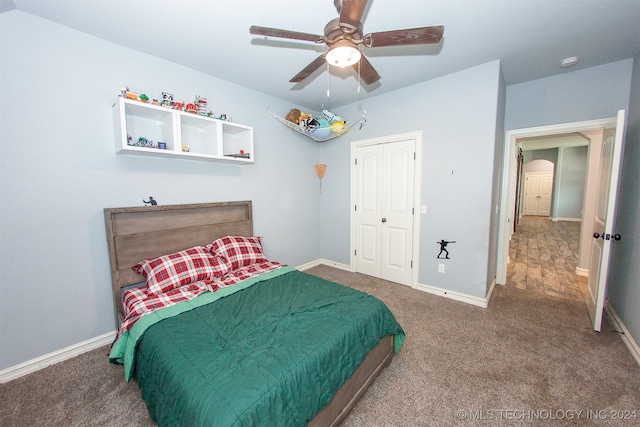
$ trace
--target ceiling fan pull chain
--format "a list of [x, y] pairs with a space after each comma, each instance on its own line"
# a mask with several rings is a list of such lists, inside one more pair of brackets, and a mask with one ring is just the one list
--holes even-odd
[[359, 61], [358, 64], [358, 86], [357, 91], [358, 95], [360, 93], [361, 85], [361, 61]]
[[330, 97], [330, 69], [328, 61], [327, 64], [327, 97]]

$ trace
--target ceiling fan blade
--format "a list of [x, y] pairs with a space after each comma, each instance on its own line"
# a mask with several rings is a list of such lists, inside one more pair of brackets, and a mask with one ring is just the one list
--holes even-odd
[[364, 37], [364, 46], [369, 47], [403, 46], [406, 45], [431, 44], [439, 43], [443, 35], [444, 30], [444, 26], [432, 26], [428, 27], [422, 27], [410, 29], [396, 30], [366, 34]]
[[[360, 73], [360, 78], [364, 81], [367, 86], [379, 80], [381, 77], [368, 60], [364, 55], [362, 55], [360, 61], [352, 66], [356, 71]], [[358, 66], [360, 66], [360, 70], [358, 70]]]
[[365, 8], [367, 4], [367, 0], [342, 0], [342, 3], [340, 7], [340, 17], [339, 21], [342, 31], [349, 34], [354, 32], [361, 27], [361, 21]]
[[326, 53], [323, 53], [303, 69], [295, 76], [289, 81], [295, 83], [302, 81], [311, 75], [315, 71], [319, 68], [326, 63], [325, 56], [326, 58]]
[[324, 43], [323, 36], [308, 33], [298, 32], [280, 29], [257, 26], [250, 26], [250, 34], [261, 35], [271, 37], [275, 37], [299, 40], [309, 41], [317, 43]]

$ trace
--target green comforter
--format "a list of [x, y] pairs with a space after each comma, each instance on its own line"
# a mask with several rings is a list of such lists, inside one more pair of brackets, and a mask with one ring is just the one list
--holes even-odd
[[151, 417], [160, 425], [205, 426], [304, 426], [321, 409], [328, 404], [335, 392], [351, 375], [380, 338], [390, 334], [395, 335], [395, 350], [399, 351], [405, 333], [384, 303], [371, 295], [292, 269], [282, 269], [279, 273], [209, 304], [197, 307], [149, 326], [137, 343], [135, 374]]

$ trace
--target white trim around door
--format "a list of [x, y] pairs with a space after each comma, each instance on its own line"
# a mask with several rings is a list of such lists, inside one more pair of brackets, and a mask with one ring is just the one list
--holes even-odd
[[354, 141], [351, 144], [351, 195], [350, 204], [351, 208], [350, 223], [350, 262], [352, 271], [356, 271], [355, 248], [356, 250], [356, 216], [355, 207], [357, 198], [356, 179], [356, 166], [355, 161], [358, 148], [373, 145], [405, 141], [410, 139], [415, 141], [415, 152], [413, 196], [413, 213], [412, 260], [411, 279], [410, 286], [416, 287], [418, 283], [420, 230], [420, 205], [422, 166], [422, 131], [411, 132], [364, 140]]
[[528, 128], [506, 131], [504, 142], [501, 188], [499, 227], [499, 234], [497, 251], [496, 282], [501, 285], [506, 284], [509, 243], [513, 230], [516, 184], [516, 174], [517, 156], [516, 145], [518, 139], [523, 138], [545, 136], [602, 129], [608, 126], [615, 125], [616, 117], [603, 119]]

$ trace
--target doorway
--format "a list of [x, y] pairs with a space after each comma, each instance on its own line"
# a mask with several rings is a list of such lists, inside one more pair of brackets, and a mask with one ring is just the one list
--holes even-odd
[[[497, 252], [496, 283], [505, 285], [507, 277], [507, 265], [509, 258], [510, 241], [513, 233], [513, 225], [517, 218], [514, 217], [514, 208], [516, 201], [516, 182], [518, 174], [517, 166], [518, 156], [517, 144], [524, 138], [533, 138], [574, 133], [588, 134], [589, 132], [602, 131], [605, 127], [615, 126], [616, 120], [614, 118], [539, 127], [514, 130], [506, 132], [504, 148], [501, 201], [500, 199], [499, 238]], [[587, 181], [597, 180], [600, 154], [600, 147], [590, 143], [587, 171]], [[587, 239], [592, 233], [592, 227], [591, 220], [583, 221], [580, 236], [580, 263], [585, 257], [584, 248], [587, 244]], [[586, 193], [582, 218], [592, 218], [595, 207], [595, 198]], [[587, 188], [591, 188], [591, 183], [587, 182]]]
[[420, 228], [418, 209], [421, 181], [421, 156], [422, 135], [421, 132], [403, 134], [352, 142], [351, 147], [351, 270], [409, 286], [415, 286], [417, 282], [417, 268]]
[[522, 189], [519, 194], [521, 210], [516, 211], [517, 226], [510, 239], [506, 287], [529, 291], [563, 299], [584, 301], [586, 293], [586, 277], [576, 274], [579, 258], [581, 220], [583, 213], [589, 139], [580, 134], [573, 134], [519, 139], [518, 150], [522, 155], [523, 170], [519, 173]]

